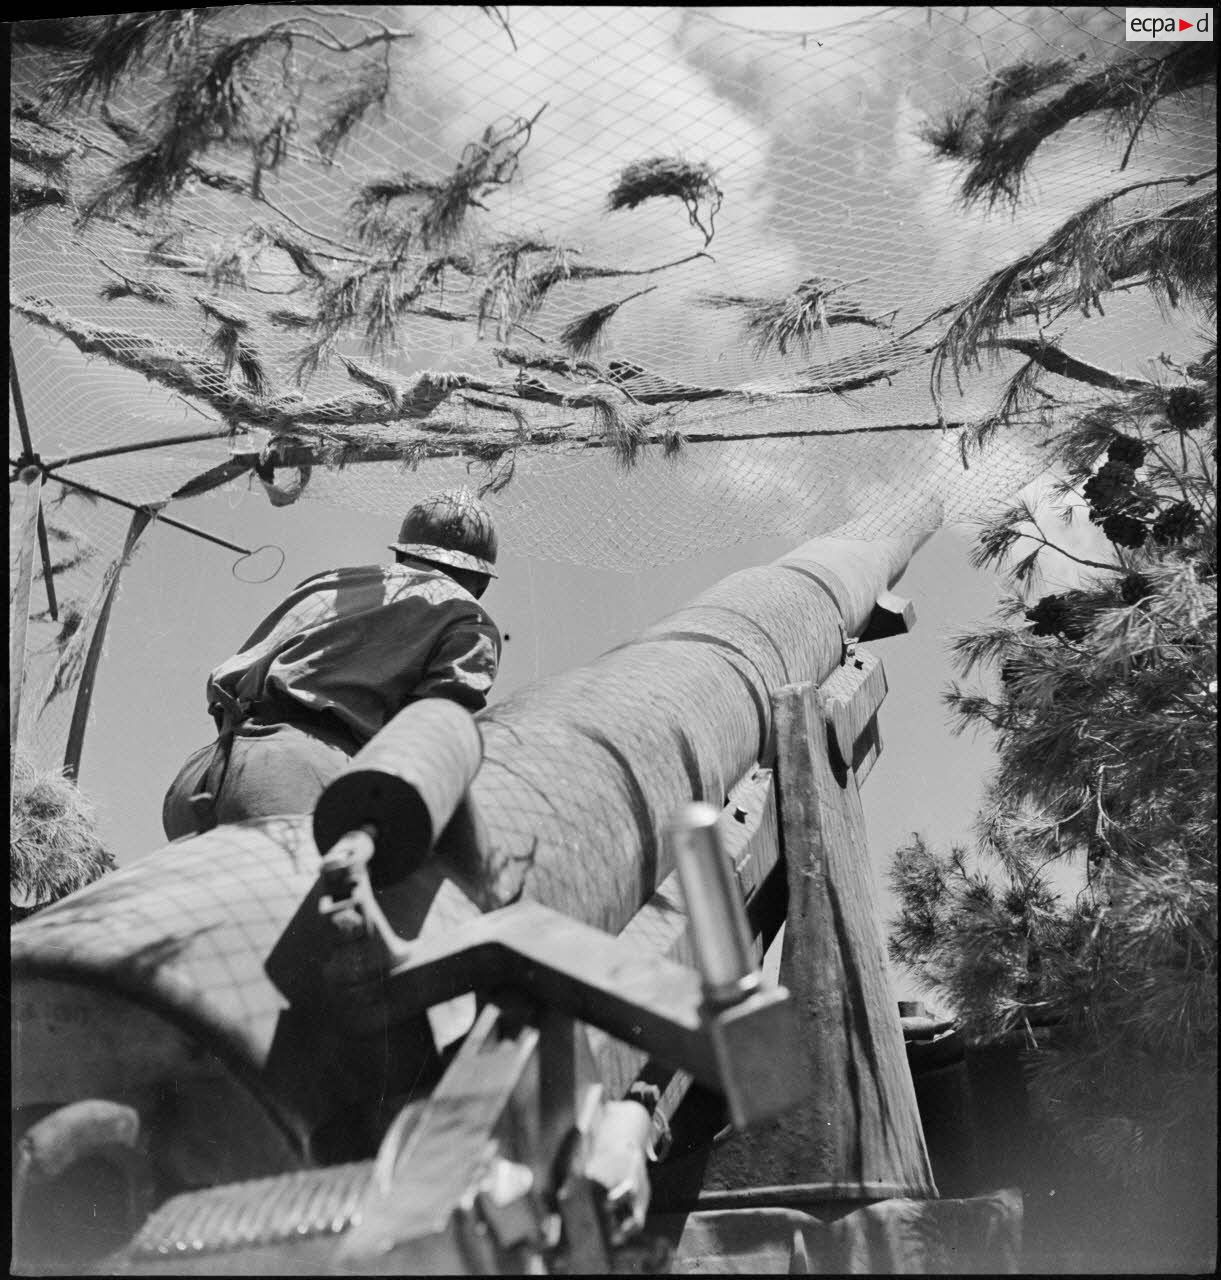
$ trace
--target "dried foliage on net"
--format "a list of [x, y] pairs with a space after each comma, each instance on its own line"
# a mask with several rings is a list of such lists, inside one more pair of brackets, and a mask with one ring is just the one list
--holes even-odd
[[[1131, 385], [1131, 380], [1072, 357], [1041, 331], [1037, 337], [1001, 337], [1000, 332], [1016, 319], [1031, 318], [1043, 329], [1072, 311], [1101, 313], [1103, 295], [1118, 288], [1145, 287], [1169, 309], [1187, 301], [1215, 314], [1216, 246], [1216, 189], [1152, 210], [1135, 212], [1117, 223], [1116, 207], [1123, 197], [1150, 188], [1179, 185], [1190, 186], [1216, 175], [1214, 170], [1133, 184], [1099, 198], [1072, 215], [1037, 247], [992, 275], [972, 295], [952, 309], [950, 321], [934, 349], [930, 383], [939, 404], [947, 371], [959, 379], [964, 368], [980, 365], [982, 351], [1019, 350], [1043, 369], [1097, 387], [1119, 389]], [[981, 444], [1004, 418], [993, 418], [984, 423]]]
[[[715, 218], [722, 205], [723, 194], [717, 185], [715, 171], [706, 163], [692, 163], [680, 158], [656, 156], [627, 165], [621, 172], [607, 199], [607, 210], [633, 209], [651, 198], [679, 198], [687, 211], [690, 225], [703, 233], [706, 248], [715, 236]], [[707, 207], [701, 215], [701, 206]]]
[[96, 879], [117, 865], [98, 837], [93, 806], [76, 784], [57, 771], [39, 770], [19, 749], [14, 755], [12, 810], [10, 824], [10, 892], [16, 906], [34, 907], [48, 905]]
[[[407, 172], [383, 177], [364, 184], [353, 202], [351, 209], [354, 229], [363, 242], [388, 251], [392, 259], [403, 257], [416, 241], [427, 251], [451, 242], [462, 227], [470, 208], [486, 209], [483, 201], [494, 188], [508, 185], [517, 174], [520, 157], [529, 142], [533, 128], [545, 109], [544, 105], [531, 118], [517, 118], [504, 125], [488, 125], [480, 139], [467, 144], [454, 171], [445, 180], [435, 181]], [[402, 199], [412, 206], [412, 216], [407, 220], [390, 216], [391, 205]]]
[[[654, 291], [652, 284], [572, 317], [549, 345], [528, 329], [533, 315], [561, 289], [597, 280], [664, 274], [707, 256], [703, 251], [635, 270], [582, 261], [576, 248], [524, 235], [484, 247], [454, 241], [470, 213], [512, 180], [544, 107], [488, 127], [460, 153], [448, 176], [403, 171], [369, 178], [356, 189], [340, 237], [309, 228], [275, 203], [263, 178], [312, 145], [323, 164], [335, 164], [351, 132], [372, 113], [385, 110], [393, 89], [389, 49], [415, 37], [367, 15], [351, 15], [339, 36], [302, 10], [236, 30], [223, 7], [192, 17], [169, 11], [72, 21], [65, 30], [70, 52], [42, 101], [19, 100], [22, 155], [43, 157], [40, 182], [13, 190], [23, 210], [48, 208], [67, 154], [95, 144], [74, 129], [70, 108], [92, 105], [120, 147], [99, 186], [63, 197], [89, 219], [105, 218], [146, 240], [148, 263], [217, 292], [211, 312], [195, 288], [186, 295], [107, 261], [103, 298], [146, 301], [161, 307], [200, 306], [212, 322], [207, 351], [192, 355], [166, 348], [143, 332], [85, 324], [37, 298], [22, 299], [21, 314], [65, 333], [82, 351], [97, 353], [213, 407], [231, 427], [264, 427], [273, 432], [316, 426], [320, 453], [330, 447], [330, 435], [368, 426], [405, 426], [404, 449], [421, 447], [415, 426], [448, 397], [412, 394], [338, 347], [358, 336], [375, 356], [399, 350], [406, 319], [493, 326], [500, 343], [536, 340], [535, 369], [565, 348], [575, 372], [600, 345], [621, 306]], [[463, 389], [482, 397], [490, 413], [462, 427], [451, 418], [421, 427], [436, 442], [476, 452], [506, 448], [496, 417], [519, 415], [531, 404], [581, 409], [565, 439], [600, 447], [606, 440], [592, 405], [600, 392], [568, 373], [576, 388], [519, 376], [514, 381], [468, 380]], [[885, 326], [843, 295], [841, 284], [812, 277], [780, 303], [762, 303], [745, 318], [759, 354], [807, 346], [813, 332], [836, 325]], [[631, 209], [653, 198], [679, 198], [708, 242], [722, 196], [709, 165], [655, 156], [624, 168], [608, 200], [609, 209]], [[186, 224], [152, 232], [189, 183], [227, 194], [258, 214], [201, 255]], [[298, 79], [287, 51], [312, 43], [352, 55], [352, 75], [321, 81], [322, 93]], [[273, 331], [301, 336], [287, 386], [258, 331], [220, 299], [239, 289]], [[892, 375], [890, 363], [866, 370], [855, 360], [840, 378], [831, 375], [789, 392], [819, 395], [873, 385]], [[306, 399], [300, 393], [317, 373], [338, 368], [373, 394]], [[614, 378], [640, 404], [734, 397], [735, 389], [670, 386], [645, 397]], [[137, 72], [150, 97], [139, 128], [112, 106]], [[267, 270], [295, 275], [295, 283], [271, 304], [258, 299], [259, 281]], [[161, 89], [149, 74], [164, 70]]]
[[[390, 52], [419, 40], [368, 11], [223, 8], [165, 11], [48, 23], [62, 52], [61, 69], [41, 99], [18, 96], [14, 159], [26, 175], [11, 197], [27, 218], [65, 204], [137, 237], [147, 248], [149, 279], [127, 261], [107, 262], [102, 297], [183, 309], [203, 306], [198, 289], [210, 288], [223, 308], [237, 290], [259, 315], [258, 326], [210, 315], [209, 347], [186, 354], [134, 327], [91, 325], [39, 297], [22, 298], [19, 312], [97, 354], [213, 407], [234, 431], [252, 427], [313, 437], [318, 458], [350, 455], [367, 439], [376, 458], [394, 450], [377, 428], [395, 431], [402, 456], [466, 453], [497, 458], [521, 444], [523, 414], [531, 441], [604, 448], [606, 437], [594, 406], [610, 386], [620, 388], [630, 419], [643, 407], [745, 399], [742, 387], [685, 385], [648, 374], [596, 369], [591, 360], [623, 304], [648, 294], [703, 251], [634, 270], [583, 260], [578, 248], [532, 232], [481, 243], [475, 212], [490, 208], [515, 176], [546, 108], [535, 102], [489, 125], [446, 163], [359, 177], [325, 229], [278, 203], [271, 177], [300, 159], [333, 171], [363, 122], [388, 117], [401, 73]], [[1100, 205], [1096, 225], [1064, 230], [1014, 271], [893, 340], [821, 366], [785, 396], [839, 394], [883, 383], [934, 350], [934, 383], [987, 354], [1020, 352], [1026, 363], [1000, 410], [981, 425], [979, 438], [1042, 407], [1038, 370], [1094, 384], [1108, 375], [1060, 350], [1049, 336], [1013, 336], [1004, 328], [1015, 319], [1085, 304], [1113, 279], [1135, 284], [1130, 261], [1158, 262], [1147, 281], [1174, 306], [1207, 272], [1209, 193], [1152, 216], [1107, 225], [1110, 207]], [[756, 358], [808, 351], [819, 333], [842, 325], [887, 331], [892, 319], [853, 302], [840, 281], [812, 275], [782, 300], [706, 294], [708, 305], [740, 307]], [[377, 359], [399, 352], [424, 322], [492, 332], [503, 350], [525, 351], [514, 378], [457, 374], [444, 391], [423, 390], [355, 355], [356, 342]], [[708, 244], [723, 196], [711, 165], [656, 154], [622, 168], [607, 199], [609, 213], [657, 200], [679, 199]], [[1033, 111], [1047, 94], [1102, 74], [1075, 63], [1071, 68], [1001, 71], [992, 92], [989, 127], [1002, 128], [1000, 106]], [[529, 328], [547, 303], [549, 317], [589, 282], [645, 275], [660, 282], [561, 319], [552, 335]], [[223, 195], [244, 220], [209, 248], [176, 198], [197, 187]], [[343, 56], [319, 79], [303, 79], [295, 55], [312, 47]], [[345, 375], [361, 390], [309, 396], [309, 382], [319, 373]], [[1089, 238], [1098, 242], [1091, 273], [1076, 281], [1064, 274]], [[489, 40], [515, 42], [501, 9], [483, 7]], [[112, 146], [79, 128], [81, 107], [105, 124]], [[1186, 69], [1150, 71], [1163, 87], [1185, 84], [1197, 73]], [[1131, 61], [1105, 83], [1138, 82], [1146, 63]], [[1200, 262], [1185, 274], [1180, 243], [1195, 238]], [[287, 362], [273, 354], [275, 341], [295, 334], [300, 342]], [[657, 431], [644, 419], [645, 437], [666, 447], [674, 431]], [[92, 186], [73, 177], [83, 155]], [[267, 274], [287, 282], [268, 299]]]
[[813, 337], [836, 325], [856, 325], [889, 330], [891, 317], [873, 317], [857, 303], [846, 297], [836, 295], [858, 281], [833, 283], [818, 277], [810, 277], [782, 299], [768, 299], [720, 294], [704, 295], [700, 300], [703, 305], [718, 309], [737, 309], [743, 313], [743, 335], [752, 341], [756, 357], [761, 357], [774, 348], [782, 355], [787, 355], [790, 347], [799, 348], [808, 357]]
[[563, 329], [559, 336], [559, 342], [579, 359], [587, 358], [601, 345], [605, 328], [622, 306], [635, 299], [654, 292], [657, 286], [651, 286], [578, 317]]
[[[954, 1006], [969, 1037], [986, 1042], [1016, 1037], [1026, 1046], [1033, 1100], [1049, 1134], [1143, 1195], [1169, 1187], [1198, 1199], [1215, 1162], [1217, 1010], [1216, 679], [1216, 346], [1185, 366], [1166, 361], [1159, 381], [1121, 377], [1078, 361], [1074, 377], [1106, 393], [1067, 414], [1061, 406], [1048, 448], [1057, 473], [1050, 518], [1020, 502], [984, 527], [972, 560], [979, 566], [1005, 566], [1019, 590], [990, 623], [956, 639], [953, 650], [964, 676], [981, 669], [997, 679], [991, 691], [952, 686], [946, 697], [960, 727], [986, 727], [995, 734], [999, 761], [977, 823], [978, 852], [938, 855], [919, 840], [897, 854], [891, 879], [903, 908], [891, 934], [891, 957], [915, 969]], [[1099, 308], [1105, 294], [1137, 280], [1172, 307], [1188, 301], [1200, 316], [1215, 315], [1215, 191], [1116, 221], [1114, 194], [1095, 201], [1066, 221], [1032, 253], [998, 273], [956, 314], [938, 356], [956, 369], [990, 344], [1027, 355], [989, 429], [1033, 402], [1039, 373], [1074, 363], [1050, 338], [996, 338], [996, 330], [1018, 306]], [[966, 114], [995, 132], [1027, 128], [1038, 143], [1054, 131], [1043, 114], [1034, 130], [1028, 97], [1084, 73], [1055, 64], [997, 76], [989, 98]], [[1166, 58], [1164, 67], [1134, 59], [1122, 75], [1085, 78], [1096, 103], [1119, 84], [1132, 95], [1137, 72], [1151, 78], [1143, 102], [1191, 82]], [[1053, 549], [1078, 565], [1079, 587], [1037, 595], [1042, 566]], [[1106, 551], [1087, 554], [1062, 544], [1081, 515], [1100, 528]], [[1031, 149], [1010, 148], [1008, 165], [987, 180], [1008, 195]], [[1051, 866], [1079, 868], [1079, 891], [1067, 899], [1048, 874]], [[1210, 174], [1165, 178], [1188, 187]]]
[[1155, 106], [1162, 100], [1215, 82], [1215, 58], [1203, 43], [1185, 43], [1165, 54], [1132, 57], [1100, 67], [1064, 60], [1018, 62], [997, 70], [980, 94], [925, 126], [922, 134], [938, 155], [965, 165], [961, 194], [966, 202], [1018, 202], [1026, 169], [1038, 148], [1078, 118], [1101, 114], [1127, 132], [1128, 140], [1120, 167], [1125, 167], [1137, 136], [1150, 125]]
[[[1012, 340], [997, 345], [1002, 329], [1022, 319], [1039, 326], [1038, 339], [1025, 338], [1026, 353], [1041, 368], [1097, 386], [1117, 389], [1130, 384], [1110, 371], [1070, 358], [1045, 331], [1068, 313], [1102, 314], [1102, 296], [1116, 288], [1148, 288], [1166, 309], [1189, 301], [1215, 315], [1216, 245], [1216, 167], [1196, 173], [1168, 175], [1109, 191], [1075, 212], [1033, 249], [991, 275], [971, 296], [936, 314], [950, 319], [934, 350], [930, 387], [939, 405], [946, 375], [980, 365], [981, 352], [1015, 348]], [[1102, 113], [1124, 124], [1128, 139], [1119, 168], [1125, 167], [1136, 139], [1155, 124], [1154, 109], [1160, 101], [1212, 83], [1214, 60], [1199, 45], [1186, 44], [1163, 56], [1130, 56], [1099, 68], [1063, 61], [1017, 63], [997, 71], [978, 98], [925, 125], [924, 136], [938, 156], [958, 161], [966, 169], [960, 186], [963, 202], [1018, 200], [1023, 177], [1038, 148], [1081, 117]], [[1163, 197], [1163, 188], [1188, 188], [1211, 181], [1211, 188], [1168, 203], [1140, 206], [1140, 196]], [[1001, 414], [984, 421], [975, 442], [982, 443], [1005, 421]]]

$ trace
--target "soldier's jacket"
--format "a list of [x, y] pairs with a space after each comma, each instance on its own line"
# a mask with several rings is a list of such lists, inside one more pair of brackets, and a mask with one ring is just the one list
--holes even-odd
[[501, 648], [500, 633], [482, 606], [464, 589], [442, 572], [403, 565], [371, 565], [326, 571], [304, 580], [258, 627], [238, 652], [211, 672], [207, 687], [209, 706], [220, 724], [225, 707], [311, 719], [338, 720], [358, 745], [363, 745], [411, 699], [446, 696], [474, 712], [482, 708], [496, 672]]

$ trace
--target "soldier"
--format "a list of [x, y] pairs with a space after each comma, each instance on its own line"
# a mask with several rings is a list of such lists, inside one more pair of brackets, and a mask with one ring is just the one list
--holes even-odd
[[499, 631], [478, 602], [494, 573], [498, 542], [489, 512], [465, 490], [439, 494], [410, 508], [393, 549], [397, 563], [336, 569], [307, 578], [258, 627], [239, 651], [212, 672], [207, 684], [208, 706], [220, 732], [216, 742], [192, 753], [169, 788], [163, 806], [163, 826], [171, 841], [228, 822], [269, 815], [309, 813], [328, 782], [408, 702], [425, 697], [448, 697], [474, 712], [483, 707], [497, 669], [501, 646]]

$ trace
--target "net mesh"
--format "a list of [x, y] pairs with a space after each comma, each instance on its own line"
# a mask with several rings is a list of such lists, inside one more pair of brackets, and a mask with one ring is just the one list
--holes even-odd
[[[954, 304], [1092, 197], [1151, 176], [1209, 168], [1215, 152], [1215, 92], [1201, 89], [1168, 99], [1121, 166], [1126, 140], [1086, 117], [1038, 152], [1018, 215], [960, 208], [953, 168], [933, 161], [919, 128], [1008, 63], [1052, 57], [1099, 64], [1125, 55], [1122, 10], [1094, 7], [753, 10], [422, 7], [312, 6], [206, 10], [211, 36], [292, 33], [255, 49], [242, 75], [264, 104], [261, 167], [249, 146], [211, 146], [171, 201], [81, 216], [154, 116], [166, 84], [155, 62], [108, 102], [49, 117], [39, 102], [59, 53], [34, 44], [13, 46], [12, 345], [34, 447], [45, 461], [70, 458], [46, 484], [58, 589], [77, 631], [44, 617], [36, 582], [22, 723], [41, 753], [59, 748], [98, 602], [121, 557], [131, 512], [57, 484], [56, 475], [140, 506], [224, 480], [247, 486], [258, 463], [272, 501], [325, 501], [396, 519], [425, 492], [462, 482], [484, 491], [506, 544], [525, 555], [630, 570], [760, 535], [886, 537], [984, 515], [1040, 472], [1046, 416], [1021, 417], [964, 467], [961, 431], [990, 413], [1020, 358], [1002, 355], [933, 404], [929, 357]], [[1134, 290], [1101, 315], [1063, 319], [1062, 345], [1131, 374], [1155, 351], [1184, 351], [1194, 323]], [[819, 322], [764, 344], [750, 321], [782, 298], [804, 297]], [[703, 175], [686, 193], [635, 200], [628, 179], [643, 172]], [[416, 238], [383, 270], [391, 222], [413, 215]], [[1175, 198], [1153, 187], [1131, 198], [1144, 209]], [[367, 333], [368, 304], [380, 295], [385, 324]], [[445, 204], [466, 174], [475, 203]], [[1061, 403], [1083, 394], [1079, 384], [1053, 378]], [[82, 458], [175, 437], [179, 443]], [[10, 458], [23, 450], [11, 426]]]

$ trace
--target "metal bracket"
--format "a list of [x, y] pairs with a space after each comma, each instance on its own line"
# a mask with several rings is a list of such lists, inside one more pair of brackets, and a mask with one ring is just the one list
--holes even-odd
[[[749, 933], [739, 892], [718, 841], [715, 809], [698, 805], [669, 831], [681, 871], [686, 866], [684, 893], [692, 918], [696, 954], [703, 958], [703, 973], [527, 899], [480, 916], [452, 932], [406, 942], [396, 934], [379, 905], [367, 875], [374, 841], [361, 830], [342, 838], [324, 860], [318, 911], [333, 926], [324, 932], [332, 952], [320, 971], [321, 984], [301, 983], [287, 994], [294, 1003], [317, 1002], [338, 1022], [357, 1033], [373, 1032], [454, 999], [461, 992], [517, 990], [549, 1010], [581, 1020], [725, 1093], [735, 1123], [743, 1126], [786, 1110], [803, 1096], [805, 1083], [787, 1069], [797, 1056], [794, 1013], [785, 989], [760, 985], [749, 952]], [[724, 940], [740, 933], [742, 946], [727, 954]]]

